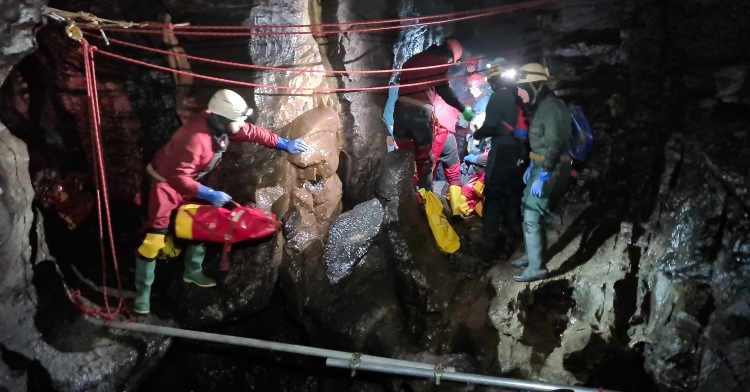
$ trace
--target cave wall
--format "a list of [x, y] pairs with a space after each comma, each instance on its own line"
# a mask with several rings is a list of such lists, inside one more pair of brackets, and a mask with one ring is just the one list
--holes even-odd
[[[0, 125], [0, 134], [2, 138], [2, 170], [0, 199], [0, 217], [3, 229], [0, 239], [0, 266], [2, 266], [0, 282], [2, 293], [23, 289], [26, 285], [26, 275], [31, 252], [29, 241], [29, 234], [32, 228], [33, 216], [31, 209], [31, 203], [33, 196], [28, 170], [28, 153], [25, 146], [18, 138], [14, 137], [4, 125]], [[4, 82], [14, 65], [35, 48], [34, 32], [41, 19], [40, 8], [44, 2], [38, 1], [10, 1], [3, 5], [9, 12], [3, 22], [2, 29], [3, 54], [0, 58], [0, 83]]]
[[[749, 151], [746, 139], [747, 118], [737, 113], [748, 110], [744, 55], [736, 56], [738, 42], [733, 38], [745, 36], [736, 18], [748, 9], [736, 4], [720, 11], [716, 2], [673, 2], [615, 1], [571, 3], [539, 14], [541, 53], [535, 58], [550, 68], [557, 95], [582, 105], [595, 131], [595, 150], [572, 184], [561, 209], [548, 221], [552, 280], [528, 285], [509, 284], [504, 276], [492, 279], [496, 294], [489, 315], [500, 334], [498, 357], [502, 371], [527, 377], [622, 390], [709, 391], [721, 377], [727, 390], [747, 390], [746, 333], [739, 333], [735, 327], [746, 324], [749, 316], [745, 310], [746, 248], [748, 210], [744, 191], [750, 178], [743, 164]], [[733, 325], [721, 334], [718, 322]], [[709, 137], [705, 127], [722, 129]]]
[[[139, 336], [122, 339], [106, 333], [74, 316], [73, 309], [45, 241], [43, 217], [38, 212], [32, 213], [33, 190], [29, 173], [29, 158], [26, 145], [0, 123], [1, 156], [0, 163], [0, 182], [2, 189], [0, 208], [2, 231], [0, 244], [0, 349], [2, 356], [0, 363], [0, 389], [12, 391], [29, 390], [52, 390], [67, 391], [96, 390], [101, 391], [132, 390], [142, 379], [145, 369], [150, 368], [169, 346], [170, 339]], [[6, 13], [1, 26], [2, 33], [3, 53], [0, 57], [0, 82], [4, 81], [11, 67], [36, 48], [35, 32], [42, 23], [41, 10], [43, 2], [31, 1], [9, 1], [1, 4]]]
[[[386, 151], [385, 142], [387, 131], [381, 119], [387, 96], [387, 90], [382, 91], [356, 92], [339, 94], [339, 101], [342, 106], [342, 118], [345, 131], [343, 135], [345, 141], [341, 162], [340, 172], [343, 179], [344, 195], [344, 208], [348, 209], [373, 197], [376, 180], [379, 174]], [[339, 70], [354, 71], [391, 68], [391, 56], [393, 45], [392, 34], [327, 35], [325, 48], [332, 66]], [[372, 4], [333, 0], [321, 1], [322, 21], [326, 23], [343, 23], [357, 21], [391, 19], [395, 17], [393, 10], [397, 1], [388, 1]], [[371, 75], [351, 74], [338, 77], [337, 86], [341, 88], [359, 88], [386, 85], [389, 75]]]

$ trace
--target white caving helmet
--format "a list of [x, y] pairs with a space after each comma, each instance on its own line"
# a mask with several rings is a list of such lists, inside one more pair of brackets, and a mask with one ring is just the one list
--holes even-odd
[[550, 76], [549, 71], [547, 68], [538, 63], [529, 63], [522, 66], [518, 72], [518, 79], [516, 83], [520, 84], [522, 83], [545, 82], [549, 81]]
[[218, 91], [213, 95], [208, 104], [208, 108], [211, 112], [237, 122], [246, 120], [248, 116], [252, 114], [253, 110], [249, 108], [245, 101], [240, 95], [233, 91], [227, 89], [223, 89]]

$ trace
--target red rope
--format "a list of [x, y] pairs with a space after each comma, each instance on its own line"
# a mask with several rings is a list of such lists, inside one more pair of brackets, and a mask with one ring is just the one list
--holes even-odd
[[[114, 243], [114, 238], [111, 223], [111, 217], [101, 144], [100, 126], [101, 122], [95, 67], [93, 55], [95, 47], [90, 46], [86, 40], [82, 38], [81, 42], [84, 61], [84, 65], [87, 88], [88, 105], [90, 118], [92, 149], [92, 159], [94, 167], [97, 198], [97, 209], [98, 213], [100, 249], [102, 261], [102, 285], [105, 309], [101, 310], [87, 308], [83, 303], [79, 292], [71, 293], [70, 298], [82, 312], [89, 315], [95, 315], [108, 320], [112, 320], [125, 311], [122, 293], [122, 288]], [[112, 260], [116, 277], [119, 301], [116, 311], [112, 312], [109, 303], [106, 278], [106, 260], [103, 229], [104, 217], [106, 217], [107, 229]]]
[[[262, 30], [292, 28], [309, 28], [313, 29], [317, 28], [351, 26], [358, 25], [360, 26], [382, 24], [394, 24], [406, 22], [411, 22], [421, 20], [448, 19], [455, 16], [461, 16], [475, 14], [503, 8], [503, 5], [498, 7], [493, 7], [482, 10], [475, 10], [455, 12], [435, 15], [393, 19], [374, 21], [345, 22], [341, 23], [314, 24], [304, 25], [275, 25], [253, 26], [180, 26], [166, 25], [162, 24], [162, 27], [166, 27], [172, 30], [176, 29], [181, 30]], [[151, 28], [154, 24], [149, 23], [145, 28]]]
[[[449, 64], [443, 64], [432, 66], [402, 69], [376, 70], [322, 70], [291, 68], [264, 66], [224, 61], [200, 57], [153, 48], [132, 43], [115, 39], [109, 38], [108, 42], [141, 50], [169, 56], [185, 58], [187, 59], [206, 63], [259, 71], [270, 71], [294, 73], [301, 73], [329, 75], [370, 74], [388, 74], [400, 72], [408, 72], [434, 69], [447, 68], [451, 66], [461, 64], [461, 62]], [[526, 49], [542, 45], [539, 41], [538, 43], [526, 45], [520, 47], [499, 52], [498, 54], [507, 54], [520, 52]], [[575, 42], [584, 36], [592, 34], [592, 32], [584, 32], [566, 40], [562, 40], [557, 44], [562, 44], [568, 42]], [[92, 37], [103, 40], [101, 36], [96, 34], [85, 32], [86, 36]]]
[[[168, 72], [190, 76], [201, 79], [222, 83], [231, 84], [239, 86], [255, 88], [263, 88], [281, 90], [290, 90], [305, 91], [313, 93], [318, 92], [331, 93], [387, 90], [392, 88], [422, 86], [433, 85], [450, 79], [452, 78], [441, 78], [428, 81], [402, 84], [394, 86], [383, 86], [352, 88], [317, 88], [284, 86], [280, 86], [243, 82], [220, 78], [203, 75], [185, 71], [168, 68], [129, 58], [112, 53], [99, 50], [95, 47], [91, 47], [91, 50], [99, 54], [120, 60]], [[464, 75], [460, 75], [453, 78], [461, 77]]]
[[[491, 16], [539, 7], [559, 2], [560, 0], [537, 0], [519, 4], [499, 7], [490, 11], [484, 11], [474, 14], [435, 21], [414, 23], [405, 25], [386, 26], [380, 27], [357, 29], [318, 31], [311, 31], [307, 25], [304, 31], [245, 32], [232, 32], [188, 31], [172, 30], [172, 33], [176, 35], [210, 37], [240, 37], [263, 36], [283, 36], [288, 35], [311, 34], [314, 36], [320, 36], [340, 34], [361, 33], [368, 33], [382, 31], [396, 30], [400, 29], [441, 24], [474, 19]], [[135, 33], [146, 34], [162, 34], [162, 29], [146, 29], [136, 30], [124, 28], [100, 27], [80, 26], [85, 28], [115, 32]]]
[[[264, 66], [224, 61], [193, 56], [182, 53], [177, 53], [144, 46], [116, 39], [108, 38], [109, 42], [137, 49], [176, 57], [180, 57], [201, 62], [220, 65], [262, 71], [271, 71], [300, 73], [323, 74], [330, 74], [334, 75], [343, 74], [388, 74], [400, 72], [406, 72], [445, 68], [455, 65], [455, 63], [415, 68], [403, 69], [373, 70], [355, 70], [351, 71], [341, 70], [318, 70], [291, 68]], [[85, 35], [103, 40], [101, 36], [91, 33], [84, 33]]]

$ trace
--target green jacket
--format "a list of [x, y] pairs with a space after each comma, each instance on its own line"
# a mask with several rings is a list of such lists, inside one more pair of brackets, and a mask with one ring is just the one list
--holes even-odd
[[[544, 170], [549, 173], [555, 170], [561, 159], [568, 154], [568, 150], [570, 146], [572, 130], [572, 117], [565, 103], [554, 95], [554, 93], [549, 92], [545, 98], [540, 102], [531, 122], [529, 133], [529, 140], [532, 153], [545, 157], [541, 165]], [[535, 163], [540, 164], [536, 159]]]

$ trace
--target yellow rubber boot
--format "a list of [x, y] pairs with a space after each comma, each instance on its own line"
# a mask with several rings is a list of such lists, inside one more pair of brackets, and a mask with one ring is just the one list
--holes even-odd
[[462, 216], [461, 204], [465, 202], [463, 199], [462, 190], [461, 186], [451, 185], [449, 188], [449, 196], [451, 208], [453, 216]]

